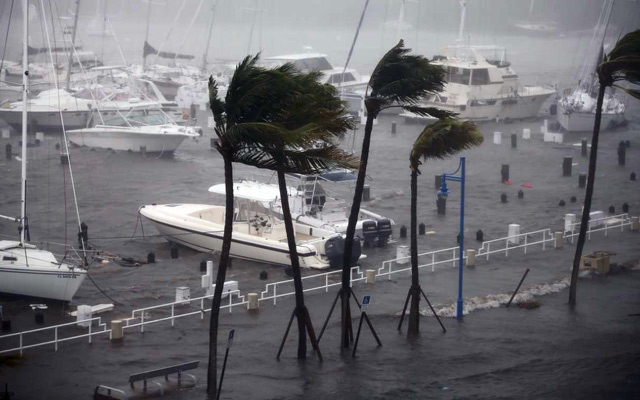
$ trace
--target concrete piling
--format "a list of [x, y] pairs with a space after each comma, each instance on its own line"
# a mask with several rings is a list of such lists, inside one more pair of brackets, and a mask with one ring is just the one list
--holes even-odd
[[588, 143], [586, 138], [583, 138], [581, 142], [581, 156], [583, 157], [587, 157], [588, 153]]
[[618, 158], [618, 165], [621, 166], [625, 166], [626, 160], [626, 149], [625, 142], [621, 141], [618, 146], [617, 150]]
[[559, 206], [564, 207], [566, 204], [565, 200], [563, 199], [561, 199], [558, 204]]
[[362, 201], [369, 201], [370, 199], [370, 186], [368, 185], [364, 185], [362, 196]]
[[585, 173], [580, 173], [579, 176], [579, 183], [578, 181], [579, 188], [585, 188], [586, 186], [587, 174]]
[[631, 172], [630, 177], [630, 181], [636, 181], [636, 174], [635, 172]]
[[394, 121], [392, 121], [391, 126], [391, 133], [394, 134], [396, 133], [396, 122]]
[[439, 190], [442, 184], [442, 175], [435, 175], [435, 188]]
[[155, 253], [153, 252], [149, 252], [147, 255], [147, 262], [148, 264], [152, 264], [155, 263]]
[[566, 156], [565, 156], [563, 160], [562, 169], [563, 173], [563, 177], [571, 176], [572, 174], [572, 157]]
[[402, 225], [400, 229], [400, 238], [406, 238], [407, 236], [407, 227], [403, 225]]
[[530, 128], [524, 128], [523, 131], [522, 138], [525, 139], [530, 139], [531, 135], [531, 131]]
[[146, 146], [140, 146], [140, 153], [143, 155], [141, 156], [146, 156], [147, 150]]
[[501, 144], [501, 138], [502, 140], [501, 132], [494, 132], [493, 141], [494, 144], [499, 145]]
[[113, 341], [119, 341], [123, 340], [124, 336], [123, 321], [121, 320], [112, 320], [111, 323], [111, 331], [110, 340]]
[[5, 155], [7, 160], [10, 160], [12, 157], [12, 146], [9, 142], [5, 147]]
[[608, 209], [609, 214], [615, 214], [615, 208], [612, 204]]
[[629, 204], [625, 202], [625, 203], [622, 204], [622, 209], [623, 213], [628, 213], [629, 211]]
[[512, 132], [511, 135], [511, 148], [517, 148], [517, 134], [514, 132]]
[[69, 157], [68, 153], [61, 153], [60, 155], [60, 159], [61, 165], [69, 165]]
[[563, 232], [556, 232], [558, 231], [554, 232], [554, 248], [558, 249], [562, 248], [563, 244]]
[[170, 252], [171, 259], [175, 259], [179, 258], [179, 247], [176, 245], [171, 245]]
[[374, 284], [376, 280], [376, 270], [374, 269], [367, 269], [366, 272], [366, 283], [369, 284]]
[[248, 293], [247, 297], [248, 297], [247, 309], [250, 310], [258, 310], [259, 308], [258, 293]]
[[631, 217], [630, 225], [630, 229], [633, 231], [638, 231], [639, 229], [639, 217], [637, 216], [633, 216], [635, 217]]
[[467, 249], [466, 252], [466, 257], [467, 255], [466, 262], [466, 266], [469, 267], [475, 267], [476, 263], [476, 251], [472, 249]]
[[259, 279], [262, 280], [266, 280], [268, 279], [268, 275], [267, 271], [264, 270], [260, 272]]
[[519, 190], [517, 195], [518, 199], [523, 199], [524, 197], [524, 192], [521, 190]]
[[501, 182], [503, 183], [510, 180], [509, 179], [510, 177], [509, 164], [502, 164], [501, 169]]
[[577, 201], [577, 200], [576, 196], [571, 196], [570, 199], [570, 203], [576, 203]]
[[436, 199], [437, 213], [439, 215], [446, 215], [446, 206], [447, 196], [444, 196], [440, 194], [438, 194]]
[[426, 231], [426, 225], [424, 223], [420, 223], [418, 227], [418, 234], [421, 235], [425, 235]]
[[482, 230], [480, 228], [476, 233], [476, 241], [482, 242], [484, 239], [484, 234]]
[[506, 193], [502, 193], [500, 197], [501, 201], [501, 203], [506, 203], [508, 202], [508, 198]]

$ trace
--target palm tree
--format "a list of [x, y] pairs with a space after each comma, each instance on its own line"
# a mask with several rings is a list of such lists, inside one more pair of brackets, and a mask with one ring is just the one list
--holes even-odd
[[222, 245], [211, 312], [209, 339], [209, 359], [207, 381], [207, 393], [210, 398], [215, 398], [217, 389], [217, 341], [219, 314], [223, 288], [230, 255], [233, 221], [234, 198], [233, 191], [233, 176], [232, 163], [255, 158], [255, 142], [281, 129], [268, 123], [280, 110], [268, 100], [281, 93], [280, 87], [277, 83], [290, 68], [288, 65], [271, 71], [257, 66], [258, 57], [247, 56], [237, 67], [231, 81], [224, 101], [218, 98], [218, 84], [211, 76], [209, 82], [209, 101], [216, 125], [215, 132], [219, 139], [216, 148], [223, 158], [224, 162], [226, 195], [225, 206], [225, 220]]
[[411, 299], [408, 334], [413, 336], [419, 332], [419, 306], [421, 291], [419, 279], [417, 237], [417, 178], [420, 173], [419, 168], [421, 164], [420, 158], [426, 159], [444, 159], [463, 150], [478, 146], [483, 142], [484, 138], [473, 123], [459, 121], [452, 118], [445, 118], [424, 129], [414, 143], [410, 156], [411, 180], [411, 267], [412, 283], [407, 300]]
[[342, 284], [340, 293], [342, 309], [341, 328], [341, 348], [349, 348], [351, 325], [351, 315], [349, 301], [351, 296], [350, 279], [352, 263], [353, 242], [361, 204], [366, 174], [372, 130], [374, 120], [382, 110], [395, 107], [400, 107], [408, 111], [421, 115], [431, 115], [441, 119], [452, 114], [435, 108], [418, 106], [418, 102], [421, 98], [429, 94], [441, 91], [445, 83], [444, 77], [445, 73], [443, 68], [430, 64], [429, 60], [422, 56], [409, 54], [411, 50], [403, 47], [405, 42], [401, 41], [386, 53], [378, 63], [372, 74], [365, 93], [365, 104], [367, 115], [361, 153], [359, 170], [346, 234], [342, 276]]
[[336, 137], [342, 135], [353, 127], [353, 122], [346, 114], [344, 103], [338, 99], [335, 86], [318, 83], [319, 73], [303, 73], [287, 72], [287, 81], [281, 83], [286, 89], [282, 97], [269, 99], [274, 104], [279, 104], [280, 113], [270, 121], [281, 128], [279, 132], [259, 144], [259, 152], [250, 160], [242, 161], [247, 164], [276, 171], [278, 179], [283, 218], [286, 230], [294, 283], [296, 304], [289, 326], [294, 316], [297, 320], [298, 330], [298, 358], [306, 358], [307, 331], [314, 349], [319, 350], [309, 313], [304, 303], [303, 287], [293, 224], [290, 212], [285, 173], [313, 174], [337, 167], [355, 168], [357, 164], [355, 158], [339, 149], [331, 141]]
[[635, 98], [640, 100], [640, 91], [618, 86], [616, 82], [625, 81], [634, 84], [640, 84], [640, 29], [627, 34], [620, 40], [616, 44], [610, 53], [606, 55], [597, 68], [597, 74], [599, 82], [599, 87], [590, 156], [588, 171], [586, 191], [579, 234], [573, 264], [569, 297], [569, 304], [573, 306], [576, 302], [576, 290], [580, 261], [585, 241], [591, 207], [595, 181], [597, 154], [599, 136], [604, 95], [607, 87], [615, 87], [619, 88]]

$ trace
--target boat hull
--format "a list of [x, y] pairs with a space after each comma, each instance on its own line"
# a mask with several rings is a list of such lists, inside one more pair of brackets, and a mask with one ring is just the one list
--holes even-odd
[[[60, 112], [56, 111], [37, 112], [31, 111], [28, 114], [28, 120], [29, 128], [39, 132], [44, 132], [49, 133], [61, 131]], [[90, 115], [90, 111], [63, 111], [62, 114], [66, 131], [67, 130], [80, 129], [86, 127]], [[21, 131], [22, 127], [22, 109], [10, 110], [0, 110], [0, 118], [17, 131]]]
[[67, 136], [70, 142], [76, 145], [97, 148], [111, 149], [122, 151], [132, 151], [139, 152], [144, 147], [148, 153], [173, 153], [187, 137], [186, 135], [172, 134], [145, 134], [117, 129], [103, 130], [81, 129], [67, 132]]
[[[141, 207], [139, 213], [150, 221], [160, 233], [168, 240], [202, 252], [220, 251], [222, 247], [223, 233], [223, 225], [206, 221], [190, 216], [199, 207], [203, 210], [213, 207], [206, 205], [154, 205]], [[287, 266], [291, 266], [288, 247], [286, 240], [273, 240], [262, 237], [258, 237], [233, 230], [230, 254], [232, 257], [245, 259], [258, 262]], [[298, 244], [297, 249], [301, 267], [323, 269], [329, 267], [329, 262], [318, 254], [317, 249], [311, 244]], [[180, 208], [189, 210], [182, 214]]]
[[55, 259], [50, 252], [33, 248], [15, 248], [11, 250], [1, 251], [3, 257], [0, 263], [0, 292], [7, 294], [70, 301], [73, 297], [86, 277], [86, 270], [64, 264], [55, 263]]
[[[570, 132], [589, 132], [593, 131], [595, 118], [595, 113], [579, 112], [573, 112], [565, 110], [561, 105], [558, 105], [558, 109], [557, 120], [565, 131]], [[606, 130], [613, 126], [622, 124], [625, 121], [624, 114], [603, 113], [601, 119], [601, 129]]]

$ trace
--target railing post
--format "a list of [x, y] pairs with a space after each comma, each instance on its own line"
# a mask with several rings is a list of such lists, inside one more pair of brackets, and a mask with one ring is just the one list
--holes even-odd
[[543, 245], [543, 251], [545, 251], [546, 247], [546, 230], [544, 230], [543, 233], [543, 243], [542, 241]]
[[487, 242], [487, 252], [486, 250], [487, 261], [489, 260], [490, 248], [490, 242]]
[[142, 310], [141, 313], [141, 333], [144, 333], [144, 310]]
[[524, 237], [525, 238], [524, 243], [524, 254], [527, 254], [527, 247], [528, 243], [527, 236], [526, 234]]
[[93, 320], [90, 320], [89, 327], [89, 344], [93, 343], [92, 342], [92, 326]]
[[435, 270], [435, 252], [432, 252], [432, 260], [431, 264], [432, 268], [432, 272], [436, 271]]
[[509, 238], [508, 236], [505, 242], [505, 257], [508, 257], [509, 241], [510, 236]]
[[328, 292], [328, 274], [325, 274], [325, 292]]
[[201, 320], [205, 319], [204, 318], [204, 298], [201, 298]]
[[171, 309], [171, 326], [174, 327], [174, 315], [175, 315], [174, 311], [175, 307], [175, 304], [172, 304]]
[[277, 295], [277, 284], [273, 284], [274, 291], [274, 295], [273, 302], [274, 306], [276, 305]]
[[587, 231], [588, 239], [589, 240], [591, 240], [591, 223], [590, 224], [589, 222]]
[[[23, 352], [23, 336], [21, 332], [19, 336], [19, 341], [20, 355], [22, 358]], [[56, 341], [56, 350], [57, 348], [57, 339]], [[57, 334], [57, 329], [56, 332]]]
[[389, 261], [389, 269], [388, 280], [391, 281], [392, 269], [393, 261]]
[[453, 255], [452, 260], [452, 267], [455, 268], [456, 266], [456, 248], [454, 248], [452, 254]]
[[231, 292], [229, 292], [229, 314], [233, 313], [232, 312], [232, 299], [233, 293]]
[[[54, 330], [54, 342], [55, 340], [54, 347], [55, 351], [59, 350], [58, 349], [58, 327], [56, 326]], [[20, 344], [22, 348], [22, 341], [21, 339], [21, 342]], [[22, 340], [22, 335], [19, 337], [21, 337]]]

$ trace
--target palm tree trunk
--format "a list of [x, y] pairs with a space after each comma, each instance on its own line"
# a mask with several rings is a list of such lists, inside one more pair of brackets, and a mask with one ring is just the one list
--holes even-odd
[[351, 290], [350, 286], [351, 262], [353, 246], [353, 242], [361, 204], [365, 181], [373, 122], [375, 118], [375, 114], [369, 111], [367, 117], [360, 159], [360, 166], [359, 170], [347, 227], [344, 251], [342, 278], [342, 307], [341, 330], [341, 348], [345, 348], [349, 347], [349, 338], [348, 324], [351, 319], [350, 309], [349, 305]]
[[419, 331], [419, 314], [420, 292], [418, 261], [417, 236], [417, 177], [418, 173], [417, 169], [413, 169], [411, 173], [411, 259], [411, 269], [412, 285], [410, 290], [411, 294], [411, 304], [410, 309], [408, 335], [416, 335]]
[[577, 242], [576, 251], [574, 258], [572, 271], [569, 298], [569, 304], [573, 307], [576, 303], [576, 293], [579, 270], [579, 266], [587, 233], [595, 180], [597, 155], [603, 102], [606, 86], [601, 83], [598, 94], [597, 103], [591, 147], [586, 190], [578, 240]]
[[298, 327], [299, 338], [298, 345], [298, 358], [302, 359], [306, 358], [306, 323], [307, 313], [304, 302], [303, 287], [301, 277], [301, 273], [293, 224], [288, 201], [288, 196], [284, 171], [283, 169], [278, 169], [277, 173], [281, 202], [283, 218], [285, 225], [290, 256], [294, 283], [296, 307], [295, 311]]
[[230, 157], [224, 157], [225, 186], [225, 222], [223, 234], [223, 240], [216, 280], [216, 285], [212, 302], [209, 333], [209, 355], [207, 377], [207, 394], [210, 399], [216, 399], [217, 389], [217, 344], [219, 317], [220, 307], [230, 252], [232, 235], [234, 206], [232, 161]]

